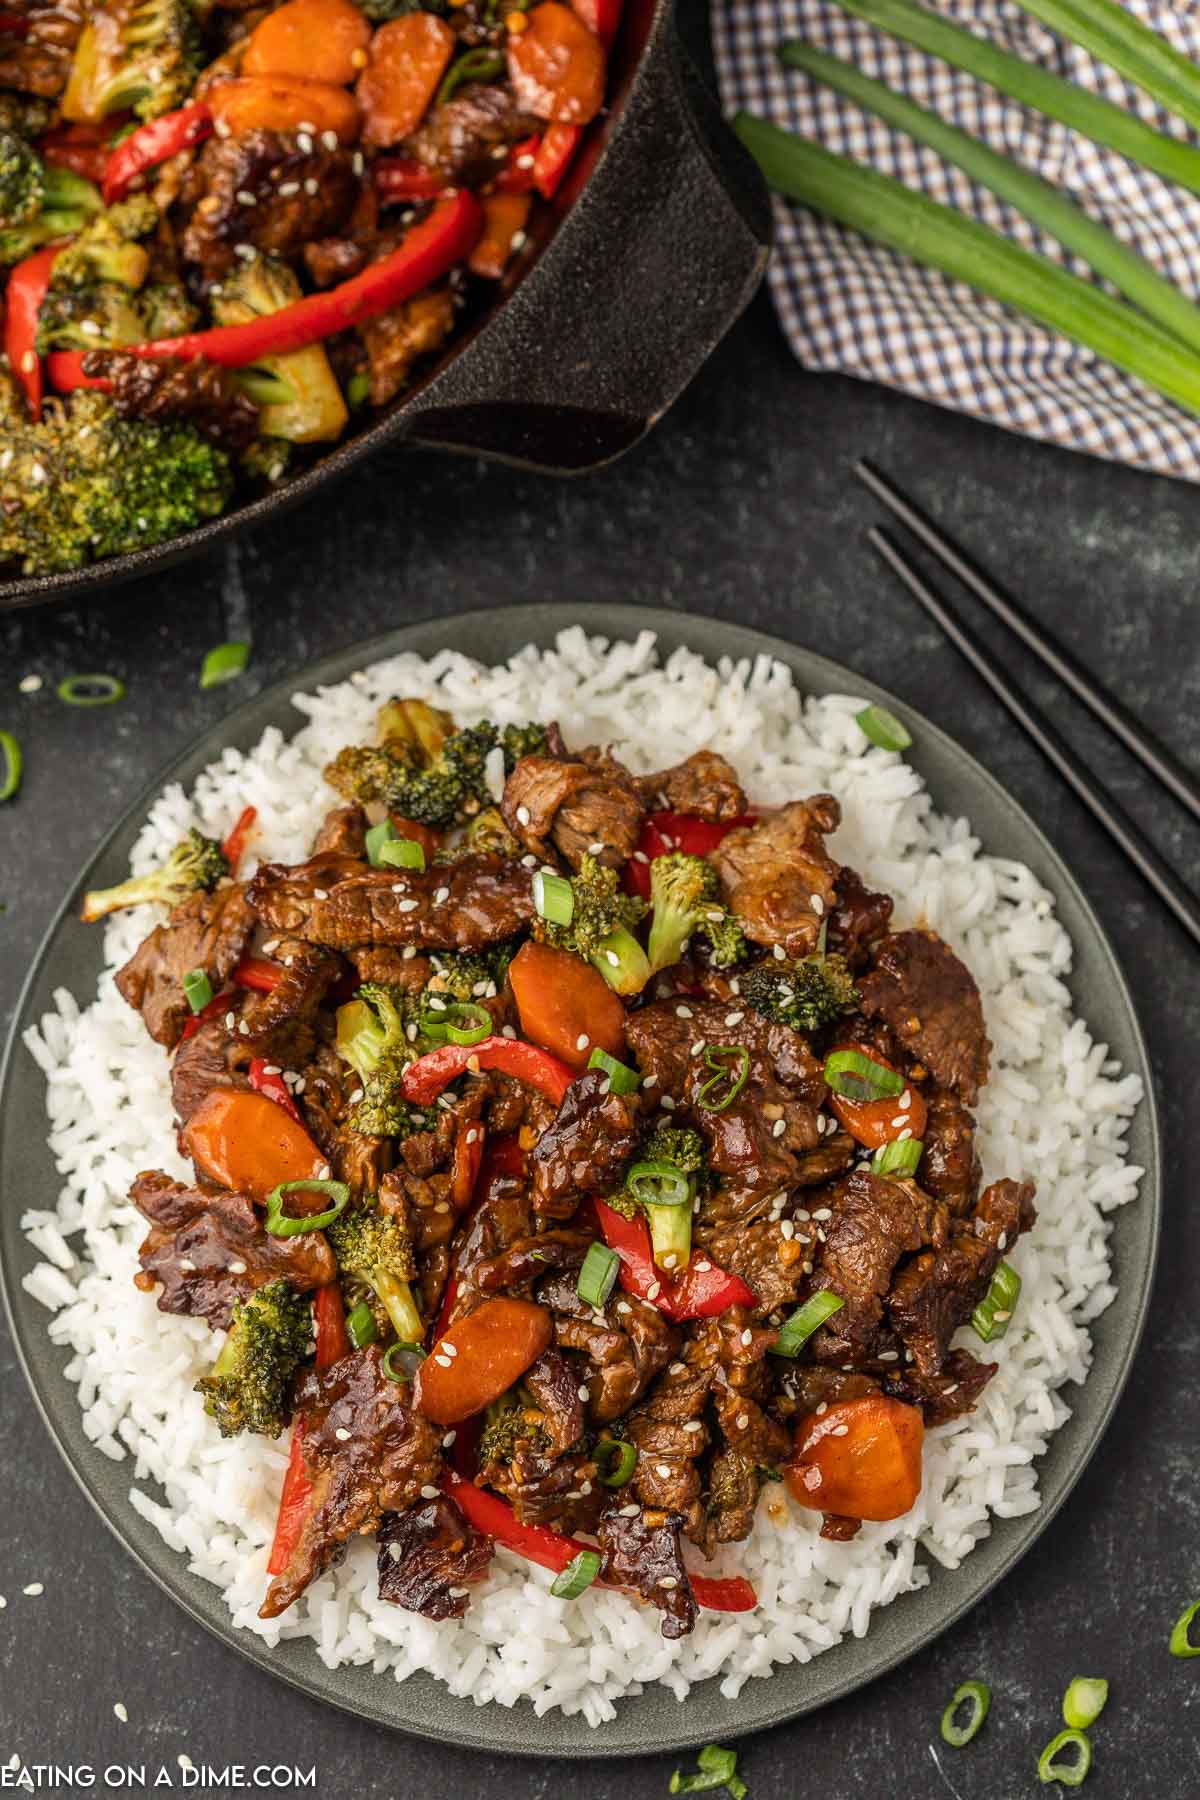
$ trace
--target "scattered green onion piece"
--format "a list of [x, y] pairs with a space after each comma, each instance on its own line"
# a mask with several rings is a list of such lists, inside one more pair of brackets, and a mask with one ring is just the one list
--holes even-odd
[[771, 1348], [773, 1354], [786, 1357], [795, 1357], [806, 1342], [823, 1323], [845, 1305], [845, 1300], [827, 1288], [814, 1293], [784, 1321], [775, 1344]]
[[[694, 1103], [698, 1109], [711, 1113], [720, 1113], [726, 1110], [738, 1096], [746, 1082], [749, 1069], [749, 1052], [745, 1047], [718, 1045], [706, 1048], [704, 1055], [705, 1065], [718, 1072], [701, 1087]], [[726, 1082], [730, 1083], [728, 1092], [718, 1099], [712, 1097], [713, 1091], [723, 1086]]]
[[197, 968], [187, 972], [183, 978], [182, 984], [184, 995], [193, 1014], [197, 1014], [213, 999], [213, 991], [209, 977], [203, 969]]
[[696, 1754], [700, 1773], [686, 1776], [678, 1768], [674, 1771], [669, 1785], [671, 1794], [683, 1794], [710, 1791], [720, 1787], [726, 1787], [735, 1800], [741, 1800], [747, 1791], [745, 1784], [736, 1773], [737, 1753], [719, 1745], [707, 1745]]
[[1079, 1730], [1085, 1730], [1094, 1723], [1104, 1709], [1108, 1695], [1108, 1682], [1105, 1678], [1075, 1677], [1070, 1683], [1064, 1696], [1062, 1710], [1065, 1723], [1068, 1727]]
[[346, 1317], [346, 1325], [347, 1333], [354, 1348], [361, 1348], [374, 1342], [378, 1334], [375, 1319], [370, 1307], [365, 1300], [357, 1304]]
[[532, 892], [535, 908], [539, 915], [551, 924], [566, 925], [570, 923], [574, 913], [574, 895], [569, 881], [559, 875], [539, 869], [532, 878]]
[[860, 1051], [845, 1049], [833, 1052], [827, 1057], [824, 1067], [824, 1079], [832, 1091], [854, 1101], [870, 1102], [901, 1094], [905, 1086], [904, 1078], [895, 1071], [885, 1067]]
[[108, 705], [121, 699], [125, 693], [125, 686], [118, 678], [106, 673], [77, 674], [64, 678], [58, 685], [56, 691], [59, 698], [67, 704], [83, 707], [94, 707]]
[[414, 840], [398, 837], [386, 840], [379, 846], [377, 866], [393, 867], [418, 872], [423, 872], [427, 866], [423, 847]]
[[[989, 1685], [973, 1679], [965, 1682], [956, 1689], [942, 1716], [940, 1727], [940, 1734], [944, 1742], [953, 1748], [962, 1748], [975, 1737], [985, 1722], [990, 1705], [991, 1691]], [[969, 1707], [970, 1711], [963, 1723], [957, 1723], [957, 1715], [962, 1707]]]
[[1169, 1642], [1169, 1650], [1172, 1655], [1179, 1658], [1188, 1658], [1200, 1656], [1200, 1646], [1191, 1643], [1190, 1632], [1192, 1624], [1200, 1610], [1200, 1601], [1197, 1601], [1182, 1614], [1173, 1628]]
[[382, 1372], [391, 1380], [401, 1384], [412, 1382], [417, 1370], [426, 1357], [426, 1353], [419, 1345], [408, 1342], [399, 1342], [392, 1345], [384, 1355], [381, 1362]]
[[370, 866], [380, 867], [380, 851], [385, 844], [399, 840], [399, 834], [389, 818], [367, 829], [365, 836], [365, 846]]
[[370, 377], [363, 369], [353, 373], [346, 384], [345, 393], [347, 404], [353, 409], [359, 408], [370, 399]]
[[676, 1164], [662, 1159], [635, 1163], [628, 1171], [626, 1177], [626, 1190], [640, 1204], [646, 1206], [675, 1206], [690, 1205], [693, 1195], [691, 1182]]
[[901, 721], [888, 709], [873, 704], [856, 713], [856, 722], [870, 742], [885, 750], [899, 752], [909, 747], [913, 741], [911, 735]]
[[207, 652], [203, 660], [200, 678], [201, 690], [217, 686], [234, 679], [244, 671], [248, 662], [250, 651], [250, 643], [242, 641], [231, 641], [215, 647]]
[[622, 1487], [631, 1479], [637, 1465], [639, 1453], [635, 1445], [625, 1440], [613, 1439], [600, 1439], [593, 1448], [593, 1457], [598, 1465], [598, 1478], [603, 1485], [612, 1488]]
[[[307, 1179], [281, 1183], [268, 1195], [266, 1227], [269, 1234], [279, 1237], [288, 1237], [322, 1229], [333, 1222], [341, 1214], [351, 1195], [348, 1186], [340, 1182], [323, 1179]], [[283, 1195], [296, 1190], [309, 1190], [327, 1194], [334, 1204], [319, 1214], [303, 1216], [290, 1216], [283, 1212]]]
[[601, 1558], [598, 1552], [585, 1550], [578, 1553], [556, 1577], [550, 1588], [551, 1595], [564, 1599], [573, 1599], [583, 1593], [597, 1578], [601, 1565]]
[[588, 1064], [588, 1069], [601, 1069], [609, 1078], [611, 1092], [620, 1095], [631, 1094], [639, 1089], [641, 1078], [637, 1073], [599, 1047], [592, 1049]]
[[577, 1279], [577, 1293], [586, 1304], [595, 1308], [602, 1308], [611, 1294], [619, 1272], [620, 1259], [616, 1252], [602, 1243], [594, 1242], [589, 1246]]
[[[1081, 1730], [1067, 1729], [1060, 1732], [1045, 1748], [1038, 1760], [1038, 1774], [1043, 1783], [1059, 1782], [1066, 1786], [1076, 1787], [1082, 1784], [1089, 1770], [1091, 1761], [1091, 1748], [1089, 1740]], [[1074, 1748], [1078, 1753], [1070, 1762], [1056, 1764], [1056, 1758], [1067, 1748]]]
[[494, 1033], [494, 1021], [486, 1007], [474, 1002], [457, 1002], [448, 1007], [442, 1018], [446, 1038], [456, 1045], [473, 1046]]
[[877, 1149], [872, 1160], [872, 1172], [877, 1175], [914, 1175], [917, 1169], [923, 1152], [923, 1144], [921, 1140], [910, 1138], [893, 1140]]
[[12, 799], [20, 787], [23, 765], [23, 758], [17, 739], [5, 729], [0, 731], [0, 803]]
[[505, 58], [484, 45], [468, 50], [451, 65], [437, 92], [435, 104], [440, 106], [446, 103], [465, 82], [491, 82], [504, 72]]
[[970, 1321], [972, 1327], [983, 1342], [988, 1343], [1004, 1337], [1021, 1291], [1021, 1278], [1009, 1264], [1001, 1262], [994, 1273], [987, 1295], [975, 1310]]

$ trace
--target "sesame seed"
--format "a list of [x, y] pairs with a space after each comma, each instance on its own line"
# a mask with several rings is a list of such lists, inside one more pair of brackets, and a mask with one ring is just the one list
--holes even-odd
[[727, 1027], [731, 1027], [736, 1025], [744, 1019], [744, 1011], [737, 1010], [726, 1015], [724, 1022]]
[[449, 1597], [457, 1599], [468, 1597], [470, 1590], [461, 1586], [449, 1587], [447, 1591]]
[[339, 142], [337, 134], [332, 129], [328, 129], [321, 133], [321, 143], [324, 149], [330, 152], [336, 151], [338, 147]]
[[663, 1109], [669, 1112], [674, 1111], [676, 1107], [676, 1102], [672, 1096], [668, 1095], [663, 1095], [661, 1099], [661, 1105]]
[[435, 891], [434, 898], [434, 903], [440, 905], [444, 903], [450, 896], [450, 890], [447, 886], [442, 886]]
[[907, 1127], [899, 1133], [898, 1141], [905, 1141], [911, 1139], [913, 1135], [911, 1127]]
[[122, 1723], [128, 1723], [128, 1714], [127, 1709], [121, 1701], [113, 1704], [113, 1712], [116, 1718]]
[[899, 1360], [899, 1353], [895, 1351], [886, 1351], [879, 1354], [879, 1360], [886, 1362], [893, 1362]]
[[590, 1397], [590, 1391], [586, 1384], [580, 1384], [577, 1390], [578, 1397], [582, 1401], [587, 1401]]
[[692, 1009], [682, 1003], [676, 1007], [676, 1016], [682, 1019], [691, 1019], [694, 1015]]
[[[331, 1169], [329, 1163], [323, 1163], [318, 1172], [318, 1179], [327, 1180], [331, 1178]], [[302, 1082], [297, 1082], [295, 1091], [300, 1092], [302, 1088]]]
[[1006, 1321], [1012, 1317], [1010, 1309], [1009, 1310], [997, 1311], [993, 1314], [994, 1321], [999, 1322]]
[[811, 1215], [812, 1219], [816, 1221], [827, 1221], [831, 1219], [832, 1215], [831, 1209], [827, 1207], [823, 1207], [813, 1211]]
[[449, 1203], [445, 1202], [439, 1202], [434, 1205], [433, 1210], [435, 1214], [446, 1214], [450, 1211]]
[[751, 1346], [753, 1339], [753, 1334], [751, 1329], [748, 1327], [741, 1332], [741, 1341], [744, 1346]]
[[700, 1421], [693, 1420], [685, 1423], [682, 1429], [687, 1433], [692, 1434], [699, 1433], [702, 1429], [702, 1425]]
[[912, 1102], [912, 1091], [906, 1087], [898, 1103], [898, 1106], [901, 1112], [906, 1112], [911, 1108]]
[[1007, 1232], [1002, 1232], [999, 1237], [997, 1243], [997, 1249], [1002, 1252], [1007, 1248]]
[[303, 186], [305, 193], [311, 196], [316, 195], [319, 191], [319, 185], [315, 178], [310, 177], [305, 179]]
[[280, 184], [278, 190], [279, 197], [291, 197], [300, 192], [300, 185], [299, 181], [289, 181]]
[[738, 1430], [747, 1430], [749, 1423], [749, 1415], [743, 1411], [736, 1416], [735, 1423]]
[[[355, 151], [352, 161], [353, 172], [357, 176], [361, 176], [364, 170], [365, 164], [365, 160], [361, 151]], [[356, 66], [366, 66], [365, 61], [361, 64]]]
[[650, 1286], [647, 1291], [647, 1298], [652, 1301], [658, 1298], [661, 1291], [661, 1285], [656, 1279]]
[[841, 1424], [832, 1428], [830, 1435], [838, 1437], [843, 1437], [849, 1434], [849, 1426], [846, 1424]]
[[794, 1222], [790, 1220], [783, 1220], [780, 1227], [782, 1236], [786, 1239], [792, 1239], [795, 1234], [795, 1227]]
[[231, 1010], [225, 1014], [225, 1024], [228, 1029], [233, 1029], [236, 1023], [236, 1014]]
[[696, 1264], [697, 1273], [708, 1273], [712, 1266], [710, 1262], [706, 1260], [698, 1260]]
[[416, 946], [406, 946], [402, 953], [402, 960], [411, 960], [415, 958], [416, 954]]
[[659, 1079], [658, 1075], [653, 1072], [644, 1077], [643, 1084], [644, 1088], [649, 1089], [658, 1085]]
[[419, 902], [416, 899], [410, 898], [399, 901], [397, 909], [401, 914], [408, 914], [418, 909]]
[[673, 1252], [669, 1252], [662, 1257], [662, 1267], [670, 1269], [674, 1269], [678, 1260], [677, 1255]]
[[312, 134], [314, 127], [307, 121], [301, 124], [297, 137], [297, 147], [305, 155], [310, 154], [314, 147]]
[[576, 1040], [575, 1046], [578, 1051], [582, 1051], [588, 1047], [590, 1039], [587, 1033], [580, 1033]]
[[235, 1260], [228, 1265], [228, 1270], [230, 1274], [240, 1275], [246, 1273], [247, 1266], [245, 1262], [241, 1260]]
[[589, 855], [598, 856], [604, 851], [605, 847], [603, 841], [596, 841], [589, 845], [588, 851]]
[[248, 190], [238, 190], [235, 197], [239, 205], [247, 208], [254, 207], [257, 203], [257, 198], [255, 194]]
[[531, 821], [531, 816], [529, 808], [523, 804], [517, 807], [516, 815], [518, 822], [522, 825], [527, 827]]
[[365, 1096], [363, 1087], [356, 1087], [349, 1096], [350, 1103], [356, 1105], [363, 1100]]
[[637, 1504], [630, 1504], [618, 1510], [619, 1512], [618, 1517], [633, 1518], [639, 1515], [640, 1509]]
[[581, 1483], [580, 1492], [582, 1496], [588, 1496], [592, 1491], [592, 1483], [588, 1478]]
[[820, 895], [814, 893], [811, 898], [811, 909], [817, 916], [821, 916], [825, 910], [824, 902]]
[[816, 1416], [822, 1416], [828, 1409], [828, 1403], [822, 1400], [815, 1409]]
[[617, 953], [610, 949], [605, 952], [606, 959], [612, 967], [619, 967], [620, 959]]
[[40, 1582], [34, 1582], [25, 1586], [22, 1591], [25, 1596], [30, 1597], [36, 1597], [41, 1596], [44, 1592], [44, 1585]]
[[686, 1373], [686, 1365], [681, 1362], [677, 1361], [670, 1364], [667, 1372], [672, 1375], [678, 1375]]
[[340, 1442], [348, 1442], [351, 1437], [351, 1433], [346, 1427], [337, 1427], [334, 1433], [336, 1439]]
[[781, 961], [786, 960], [786, 953], [781, 945], [776, 944], [773, 948], [773, 954], [776, 960]]
[[786, 1119], [780, 1118], [772, 1125], [772, 1133], [773, 1137], [778, 1138], [782, 1136], [786, 1130]]
[[622, 1300], [617, 1302], [617, 1310], [619, 1314], [626, 1315], [630, 1314], [632, 1310], [631, 1304], [626, 1301]]
[[257, 259], [257, 251], [253, 245], [245, 241], [234, 246], [234, 253], [243, 260], [249, 262]]
[[428, 1484], [421, 1487], [421, 1497], [427, 1499], [435, 1499], [439, 1497], [440, 1491], [437, 1487]]
[[538, 858], [530, 852], [521, 858], [521, 866], [530, 869], [537, 868]]
[[452, 1447], [456, 1439], [456, 1432], [452, 1430], [445, 1435], [442, 1440], [442, 1448], [447, 1449]]
[[657, 1585], [661, 1590], [674, 1590], [678, 1585], [678, 1578], [670, 1575], [661, 1577]]
[[670, 1478], [672, 1471], [670, 1464], [660, 1463], [655, 1466], [655, 1471], [658, 1476], [665, 1480]]

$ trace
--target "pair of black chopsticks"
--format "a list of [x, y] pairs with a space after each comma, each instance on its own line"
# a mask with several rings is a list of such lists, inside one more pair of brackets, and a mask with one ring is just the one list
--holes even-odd
[[[1195, 941], [1200, 945], [1200, 901], [1181, 881], [1141, 831], [1043, 715], [998, 668], [981, 643], [882, 529], [872, 528], [868, 541], [1038, 747]], [[1200, 782], [1113, 697], [1105, 692], [1068, 653], [1003, 594], [902, 494], [864, 460], [854, 470], [866, 487], [924, 547], [1027, 646], [1198, 821], [1200, 817]]]

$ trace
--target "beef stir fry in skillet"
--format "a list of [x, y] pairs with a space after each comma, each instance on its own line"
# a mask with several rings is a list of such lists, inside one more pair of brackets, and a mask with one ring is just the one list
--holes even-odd
[[567, 750], [555, 724], [463, 728], [422, 701], [394, 700], [380, 711], [376, 743], [346, 746], [325, 772], [336, 798], [305, 862], [237, 875], [251, 814], [222, 849], [193, 833], [155, 877], [86, 899], [87, 918], [155, 895], [174, 903], [116, 979], [170, 1057], [180, 1144], [196, 1169], [190, 1186], [144, 1171], [130, 1195], [150, 1223], [137, 1279], [166, 1311], [202, 1317], [224, 1340], [198, 1390], [222, 1432], [288, 1433], [291, 1450], [262, 1615], [277, 1616], [363, 1532], [377, 1537], [381, 1596], [436, 1620], [462, 1615], [498, 1544], [558, 1571], [554, 1591], [570, 1597], [599, 1580], [655, 1605], [670, 1638], [691, 1632], [699, 1609], [754, 1606], [748, 1581], [704, 1574], [705, 1559], [750, 1535], [763, 1486], [779, 1480], [835, 1541], [910, 1510], [921, 1490], [923, 1431], [971, 1411], [996, 1367], [955, 1339], [967, 1323], [985, 1343], [1004, 1333], [1020, 1284], [1005, 1257], [1036, 1219], [1030, 1183], [982, 1180], [971, 1109], [987, 1079], [990, 1049], [977, 987], [958, 957], [931, 930], [892, 928], [892, 904], [829, 854], [840, 808], [827, 793], [756, 813], [724, 758], [707, 751], [652, 777], [634, 777], [605, 749]]

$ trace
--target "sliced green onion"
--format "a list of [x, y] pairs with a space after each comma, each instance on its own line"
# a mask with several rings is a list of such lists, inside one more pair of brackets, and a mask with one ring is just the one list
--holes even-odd
[[[1200, 151], [1153, 129], [1127, 110], [1038, 65], [1030, 63], [911, 0], [839, 0], [844, 10], [962, 69], [1019, 103], [1075, 130], [1184, 188], [1200, 194]], [[792, 61], [792, 45], [784, 45], [780, 53], [785, 63]]]
[[843, 1049], [829, 1054], [824, 1065], [824, 1080], [832, 1091], [851, 1100], [869, 1102], [901, 1094], [906, 1084], [902, 1076], [857, 1050]]
[[409, 1342], [400, 1342], [392, 1345], [384, 1355], [381, 1362], [382, 1372], [390, 1379], [401, 1384], [411, 1382], [421, 1364], [426, 1358], [426, 1352], [417, 1344]]
[[[695, 1103], [698, 1109], [713, 1113], [723, 1112], [731, 1105], [741, 1091], [747, 1079], [749, 1068], [749, 1052], [745, 1047], [717, 1045], [706, 1048], [704, 1055], [705, 1066], [718, 1072], [700, 1088]], [[725, 1083], [730, 1083], [728, 1092], [719, 1098], [714, 1095]]]
[[1188, 1658], [1200, 1656], [1200, 1647], [1191, 1643], [1190, 1632], [1192, 1624], [1200, 1610], [1200, 1601], [1197, 1601], [1182, 1614], [1173, 1628], [1169, 1642], [1169, 1650], [1172, 1655], [1179, 1658]]
[[450, 1005], [442, 1016], [446, 1039], [457, 1045], [471, 1046], [480, 1042], [494, 1032], [493, 1017], [485, 1006], [473, 1002], [457, 1002]]
[[577, 1279], [577, 1293], [586, 1304], [595, 1308], [604, 1307], [614, 1287], [620, 1269], [620, 1259], [616, 1252], [602, 1243], [594, 1242], [589, 1246]]
[[[1060, 1732], [1045, 1748], [1038, 1760], [1038, 1774], [1043, 1783], [1059, 1782], [1072, 1788], [1081, 1785], [1089, 1771], [1091, 1760], [1091, 1748], [1089, 1740], [1081, 1730], [1067, 1729]], [[1055, 1762], [1061, 1753], [1071, 1748], [1077, 1753], [1067, 1762]]]
[[670, 1794], [684, 1794], [711, 1791], [720, 1787], [726, 1787], [735, 1800], [742, 1800], [747, 1791], [746, 1785], [736, 1773], [737, 1753], [724, 1747], [713, 1744], [706, 1746], [696, 1754], [700, 1773], [685, 1776], [678, 1768], [673, 1773], [669, 1786]]
[[1108, 1695], [1108, 1682], [1105, 1678], [1075, 1677], [1070, 1683], [1064, 1696], [1062, 1710], [1066, 1725], [1074, 1729], [1085, 1730], [1094, 1723], [1104, 1709]]
[[435, 104], [440, 106], [450, 99], [460, 86], [467, 82], [491, 82], [504, 72], [505, 58], [484, 45], [468, 50], [451, 65], [437, 92]]
[[564, 1599], [573, 1599], [583, 1593], [597, 1578], [601, 1565], [600, 1554], [589, 1549], [578, 1553], [556, 1577], [550, 1588], [551, 1595]]
[[[991, 1693], [989, 1685], [973, 1679], [961, 1684], [955, 1691], [942, 1716], [940, 1730], [943, 1741], [952, 1747], [959, 1748], [971, 1741], [983, 1726], [989, 1710]], [[959, 1711], [968, 1706], [969, 1711], [961, 1723], [957, 1722]]]
[[351, 375], [345, 387], [345, 395], [347, 403], [352, 409], [357, 409], [366, 403], [370, 397], [371, 385], [369, 376], [365, 370], [358, 370]]
[[566, 925], [571, 922], [574, 910], [574, 895], [569, 881], [559, 875], [539, 869], [532, 878], [532, 896], [537, 913], [551, 924]]
[[872, 1172], [877, 1175], [914, 1175], [917, 1169], [923, 1152], [923, 1144], [921, 1140], [909, 1138], [894, 1140], [880, 1147], [875, 1153], [872, 1160]]
[[734, 120], [737, 132], [773, 187], [830, 218], [1014, 308], [1087, 347], [1195, 414], [1200, 413], [1200, 358], [1153, 321], [1040, 255], [1024, 250], [995, 231], [879, 173], [743, 112]]
[[970, 1322], [972, 1327], [983, 1342], [988, 1343], [1002, 1338], [1006, 1332], [1021, 1291], [1021, 1278], [1009, 1264], [1001, 1262], [994, 1273], [987, 1295], [975, 1309]]
[[844, 1299], [827, 1288], [814, 1293], [785, 1321], [771, 1350], [774, 1355], [795, 1357], [806, 1342], [823, 1323], [845, 1305]]
[[[888, 751], [901, 751], [909, 747], [913, 741], [911, 735], [901, 721], [888, 709], [872, 704], [856, 713], [856, 722], [866, 737], [876, 746]], [[833, 62], [837, 59], [824, 58], [821, 60]]]
[[0, 803], [11, 799], [18, 791], [22, 777], [23, 761], [22, 753], [16, 738], [6, 730], [0, 730]]
[[369, 863], [375, 867], [380, 866], [380, 851], [385, 844], [399, 839], [399, 834], [389, 818], [367, 829], [365, 836], [365, 846]]
[[595, 1446], [592, 1454], [598, 1465], [598, 1478], [603, 1485], [612, 1488], [618, 1488], [628, 1483], [636, 1468], [639, 1454], [635, 1445], [625, 1440], [615, 1439], [600, 1439]]
[[599, 1047], [592, 1049], [588, 1064], [588, 1069], [601, 1069], [609, 1078], [611, 1092], [622, 1095], [633, 1093], [640, 1087], [641, 1078], [636, 1072], [610, 1055]]
[[626, 1176], [626, 1190], [640, 1204], [646, 1206], [675, 1206], [690, 1205], [693, 1195], [691, 1180], [675, 1164], [664, 1160], [651, 1160], [637, 1163], [630, 1168]]
[[213, 991], [209, 977], [203, 969], [197, 968], [187, 972], [183, 978], [182, 984], [184, 995], [193, 1014], [199, 1013], [213, 999]]
[[375, 1319], [369, 1304], [365, 1301], [360, 1301], [346, 1317], [347, 1333], [354, 1348], [361, 1348], [374, 1342], [378, 1334]]
[[103, 706], [119, 700], [125, 695], [125, 686], [118, 678], [106, 673], [92, 673], [75, 675], [64, 678], [56, 689], [59, 698], [67, 704], [83, 707]]
[[414, 840], [394, 836], [380, 844], [377, 854], [377, 866], [393, 867], [418, 872], [424, 871], [427, 866], [423, 847]]
[[208, 651], [203, 659], [200, 678], [201, 690], [220, 685], [235, 678], [246, 669], [250, 652], [250, 643], [243, 641], [231, 641], [219, 645]]
[[[308, 1179], [280, 1183], [267, 1198], [266, 1230], [273, 1236], [288, 1237], [322, 1229], [333, 1222], [342, 1212], [350, 1197], [349, 1187], [340, 1182], [324, 1179]], [[309, 1190], [327, 1194], [334, 1204], [319, 1214], [300, 1216], [287, 1215], [283, 1210], [283, 1195], [296, 1190]]]

